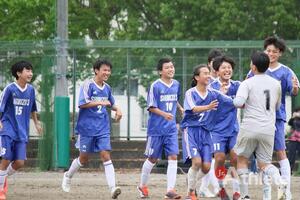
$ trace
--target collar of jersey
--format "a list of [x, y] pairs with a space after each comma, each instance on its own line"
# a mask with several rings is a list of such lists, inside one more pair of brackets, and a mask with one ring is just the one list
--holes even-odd
[[94, 80], [93, 78], [92, 80], [93, 82], [96, 86], [98, 88], [101, 90], [105, 89], [104, 88], [106, 83], [103, 81], [103, 86], [101, 88]]
[[22, 88], [15, 82], [14, 81], [15, 86], [22, 92], [26, 91], [28, 85], [27, 82], [24, 88]]
[[173, 85], [174, 82], [172, 78], [172, 82], [169, 84], [165, 83], [162, 79], [159, 79], [160, 82], [169, 88]]
[[273, 72], [279, 69], [280, 67], [281, 69], [282, 64], [280, 63], [278, 63], [278, 66], [272, 69], [270, 68], [267, 69], [271, 72]]
[[196, 87], [194, 87], [194, 89], [202, 100], [206, 99], [206, 98], [208, 94], [208, 90], [206, 88], [206, 92], [204, 96], [201, 95], [199, 91], [198, 91]]
[[[222, 84], [219, 77], [215, 79], [217, 80], [217, 81], [220, 85], [221, 88]], [[231, 86], [231, 82], [232, 80], [230, 78], [228, 88]]]

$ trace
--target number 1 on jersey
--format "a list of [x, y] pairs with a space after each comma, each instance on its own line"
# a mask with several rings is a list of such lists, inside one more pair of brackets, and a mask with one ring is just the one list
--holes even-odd
[[264, 93], [266, 97], [266, 110], [270, 110], [270, 90], [264, 90]]

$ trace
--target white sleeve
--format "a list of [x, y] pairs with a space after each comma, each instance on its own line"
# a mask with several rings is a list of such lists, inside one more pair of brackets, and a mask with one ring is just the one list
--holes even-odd
[[236, 108], [237, 107], [242, 107], [245, 103], [248, 98], [249, 92], [249, 88], [246, 81], [243, 81], [239, 87], [238, 91], [237, 92], [236, 96], [233, 102]]

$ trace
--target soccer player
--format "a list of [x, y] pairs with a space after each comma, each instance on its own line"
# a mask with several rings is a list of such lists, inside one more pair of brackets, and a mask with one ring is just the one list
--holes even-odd
[[[199, 191], [198, 193], [200, 197], [216, 197], [219, 192], [219, 187], [218, 180], [215, 175], [215, 172], [214, 167], [215, 161], [213, 157], [211, 164], [211, 168], [209, 172], [210, 173], [208, 173], [202, 177], [200, 186]], [[207, 64], [210, 69], [210, 75], [211, 75], [210, 79], [210, 83], [214, 81], [217, 77], [216, 71], [213, 68], [213, 63], [216, 57], [224, 55], [223, 54], [223, 52], [219, 49], [211, 49], [208, 55], [208, 64]], [[212, 193], [208, 187], [211, 184], [214, 190]]]
[[219, 56], [223, 56], [223, 52], [219, 49], [214, 49], [210, 50], [210, 51], [208, 55], [208, 67], [210, 67], [211, 82], [212, 81], [213, 81], [218, 77], [216, 72], [213, 67], [213, 63], [215, 58]]
[[[241, 195], [243, 199], [250, 199], [248, 192], [248, 181], [249, 177], [248, 160], [254, 151], [257, 159], [258, 166], [263, 173], [263, 179], [264, 185], [267, 185], [268, 178], [272, 176], [272, 180], [279, 186], [282, 186], [283, 182], [280, 176], [279, 171], [275, 166], [271, 164], [273, 150], [275, 130], [276, 110], [281, 106], [281, 87], [279, 81], [269, 76], [265, 73], [269, 66], [269, 59], [268, 55], [262, 52], [256, 52], [252, 54], [250, 68], [255, 77], [253, 77], [242, 82], [237, 92], [236, 97], [234, 100], [234, 105], [240, 108], [244, 108], [244, 116], [241, 123], [236, 145], [234, 149], [238, 156], [237, 165], [237, 171], [240, 178]], [[267, 197], [265, 192], [263, 198], [264, 200], [271, 199], [270, 192]]]
[[211, 167], [212, 147], [210, 132], [215, 125], [214, 120], [221, 108], [229, 112], [234, 110], [232, 99], [222, 94], [216, 90], [208, 89], [208, 86], [210, 78], [210, 69], [206, 64], [201, 64], [194, 69], [192, 87], [186, 92], [184, 102], [184, 117], [181, 123], [181, 127], [183, 128], [183, 158], [185, 162], [192, 161], [192, 165], [189, 169], [187, 176], [187, 184], [188, 188], [186, 200], [196, 200], [197, 198], [195, 192], [196, 183], [203, 175], [208, 173]]
[[[225, 113], [220, 111], [218, 121], [215, 122], [216, 124], [211, 132], [214, 151], [215, 165], [216, 172], [218, 175], [218, 169], [226, 168], [225, 167], [226, 154], [229, 154], [231, 167], [230, 170], [232, 178], [233, 196], [233, 200], [239, 199], [240, 195], [239, 185], [238, 180], [238, 176], [235, 169], [237, 156], [233, 149], [234, 145], [235, 145], [239, 127], [237, 119], [237, 109], [233, 110], [235, 111]], [[211, 88], [221, 91], [228, 96], [233, 99], [235, 96], [241, 81], [236, 81], [230, 80], [233, 74], [233, 70], [235, 65], [233, 59], [227, 56], [219, 56], [214, 59], [213, 67], [218, 76], [210, 85]], [[229, 198], [225, 190], [222, 178], [218, 178], [220, 188], [219, 195], [221, 199], [227, 199]]]
[[170, 58], [163, 58], [158, 61], [157, 68], [160, 78], [151, 84], [151, 86], [148, 92], [147, 100], [147, 104], [149, 115], [147, 134], [147, 141], [145, 153], [147, 158], [142, 167], [141, 178], [139, 186], [137, 188], [141, 198], [145, 198], [149, 197], [148, 187], [147, 186], [151, 171], [159, 158], [161, 158], [163, 148], [168, 159], [167, 178], [167, 191], [165, 195], [165, 199], [181, 199], [180, 195], [176, 193], [175, 189], [177, 170], [177, 156], [179, 152], [178, 145], [178, 131], [176, 125], [176, 119], [175, 119], [177, 108], [177, 106], [182, 113], [183, 109], [178, 102], [180, 95], [180, 86], [179, 82], [173, 79], [175, 72], [174, 64]]
[[32, 67], [31, 63], [24, 61], [20, 61], [11, 66], [11, 74], [15, 77], [16, 81], [7, 85], [2, 92], [0, 99], [0, 111], [1, 115], [0, 126], [0, 140], [1, 156], [2, 158], [0, 166], [0, 200], [6, 199], [7, 185], [7, 177], [13, 174], [22, 167], [24, 166], [24, 160], [26, 160], [26, 145], [28, 141], [30, 116], [31, 115], [38, 133], [41, 134], [42, 130], [40, 123], [37, 118], [37, 109], [35, 97], [35, 91], [32, 85], [29, 84], [33, 76]]
[[[268, 70], [267, 69], [266, 74], [280, 81], [282, 93], [281, 102], [282, 103], [280, 109], [276, 113], [276, 126], [275, 133], [274, 150], [276, 151], [278, 160], [279, 160], [280, 170], [282, 176], [288, 183], [287, 192], [288, 190], [288, 199], [292, 198], [290, 187], [291, 174], [290, 165], [285, 151], [286, 147], [285, 142], [285, 132], [284, 125], [286, 121], [285, 98], [286, 94], [289, 94], [295, 96], [298, 94], [299, 87], [299, 83], [297, 77], [291, 69], [284, 65], [279, 62], [279, 58], [281, 57], [284, 52], [286, 48], [285, 42], [283, 40], [273, 36], [272, 36], [265, 39], [264, 43], [264, 47], [265, 53], [269, 56], [270, 62]], [[253, 73], [249, 72], [248, 77], [253, 76]]]
[[80, 88], [79, 103], [79, 114], [76, 129], [78, 135], [77, 146], [80, 152], [78, 158], [74, 159], [68, 171], [64, 173], [62, 184], [63, 191], [68, 192], [70, 191], [71, 181], [72, 177], [79, 169], [81, 167], [88, 162], [88, 157], [90, 153], [99, 153], [100, 158], [102, 161], [104, 166], [107, 184], [110, 190], [112, 199], [117, 199], [121, 192], [121, 188], [116, 187], [115, 178], [115, 171], [110, 155], [111, 148], [110, 139], [110, 117], [107, 111], [107, 107], [111, 107], [112, 110], [116, 111], [115, 120], [117, 121], [121, 119], [122, 115], [121, 111], [115, 104], [115, 100], [112, 94], [110, 86], [106, 82], [111, 74], [112, 64], [106, 60], [97, 60], [93, 66], [93, 69], [95, 74], [93, 79], [86, 80]]

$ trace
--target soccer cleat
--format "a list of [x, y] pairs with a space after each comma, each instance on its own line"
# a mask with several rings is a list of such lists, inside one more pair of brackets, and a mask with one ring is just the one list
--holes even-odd
[[200, 190], [199, 193], [199, 197], [203, 197], [206, 198], [204, 197], [208, 198], [212, 198], [217, 196], [217, 194], [213, 194], [208, 188], [204, 188]]
[[242, 198], [240, 199], [243, 200], [250, 200], [250, 197], [247, 195]]
[[189, 192], [188, 196], [185, 197], [185, 200], [197, 200], [197, 198], [194, 192]]
[[281, 183], [278, 188], [278, 200], [287, 200], [287, 183]]
[[149, 196], [148, 187], [146, 186], [141, 187], [137, 186], [137, 189], [139, 193], [141, 198], [148, 198]]
[[4, 191], [2, 189], [0, 192], [0, 200], [6, 200], [6, 195]]
[[230, 199], [224, 187], [222, 187], [219, 192], [219, 196], [221, 200], [230, 200]]
[[165, 195], [166, 196], [163, 198], [167, 199], [181, 199], [181, 196], [178, 194], [177, 194], [175, 190], [169, 190]]
[[62, 188], [64, 192], [70, 192], [71, 180], [72, 179], [67, 176], [67, 172], [65, 172], [63, 178], [62, 184]]
[[121, 189], [118, 187], [114, 187], [111, 192], [111, 198], [113, 199], [117, 199], [118, 197], [121, 193]]
[[239, 194], [241, 193], [235, 192], [233, 195], [233, 200], [239, 200], [241, 195]]

